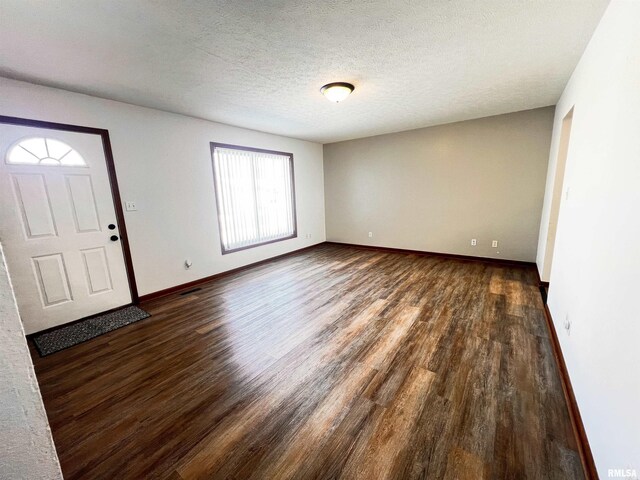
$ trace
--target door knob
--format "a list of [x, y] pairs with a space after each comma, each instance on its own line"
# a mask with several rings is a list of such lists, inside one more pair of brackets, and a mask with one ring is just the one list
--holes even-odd
[[109, 224], [108, 227], [109, 230], [114, 230], [116, 227], [116, 225], [114, 224]]
[[112, 235], [110, 238], [110, 240], [115, 242], [116, 241], [120, 238], [116, 235]]

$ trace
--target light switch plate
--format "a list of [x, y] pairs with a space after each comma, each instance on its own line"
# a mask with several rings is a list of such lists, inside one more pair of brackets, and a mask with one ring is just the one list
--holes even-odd
[[129, 201], [125, 202], [125, 210], [128, 211], [137, 211], [137, 209], [136, 202], [132, 201]]

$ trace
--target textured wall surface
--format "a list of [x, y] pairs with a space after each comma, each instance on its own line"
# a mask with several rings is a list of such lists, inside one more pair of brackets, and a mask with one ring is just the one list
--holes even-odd
[[[534, 261], [535, 257], [553, 119], [553, 107], [538, 109], [410, 131], [324, 145], [325, 188], [327, 239], [342, 242], [527, 261]], [[492, 248], [491, 240], [499, 240], [498, 248]], [[478, 240], [477, 246], [470, 246], [472, 237]]]
[[[609, 0], [514, 1], [510, 0], [331, 0], [239, 1], [209, 0], [144, 2], [121, 0], [84, 0], [80, 2], [37, 2], [37, 8], [23, 0], [2, 0], [0, 75], [253, 129], [325, 143], [541, 107], [555, 104]], [[329, 103], [318, 91], [324, 83], [348, 80], [356, 85], [356, 92], [340, 105]]]
[[[640, 249], [637, 244], [640, 237], [640, 41], [640, 2], [636, 0], [614, 0], [609, 7], [557, 105], [538, 258], [539, 269], [544, 264], [545, 248], [562, 120], [570, 109], [574, 110], [550, 280], [548, 304], [553, 317], [584, 424], [601, 478], [608, 478], [609, 469], [635, 469], [640, 475], [640, 374], [638, 370], [640, 346]], [[567, 321], [571, 325], [569, 330], [564, 329]]]
[[4, 256], [0, 245], [0, 479], [15, 479], [44, 480], [63, 479], [32, 363], [5, 265]]

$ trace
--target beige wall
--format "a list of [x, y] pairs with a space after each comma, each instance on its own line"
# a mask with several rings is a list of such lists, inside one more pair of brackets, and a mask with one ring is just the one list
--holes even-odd
[[548, 226], [553, 224], [553, 199], [563, 120], [567, 113], [574, 108], [560, 207], [550, 278], [549, 305], [600, 478], [608, 478], [610, 469], [634, 469], [640, 475], [640, 354], [640, 274], [640, 139], [640, 0], [612, 0], [557, 105], [544, 210], [541, 226], [538, 266], [543, 267], [552, 251], [547, 246]]
[[[327, 240], [351, 243], [527, 261], [535, 261], [539, 227], [553, 122], [554, 107], [539, 109], [325, 145], [324, 151], [325, 199]], [[498, 249], [491, 247], [491, 240], [499, 240]], [[471, 246], [471, 238], [479, 240], [476, 247]]]

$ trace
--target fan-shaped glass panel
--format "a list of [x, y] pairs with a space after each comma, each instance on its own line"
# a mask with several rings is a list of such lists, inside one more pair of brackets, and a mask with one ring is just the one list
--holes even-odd
[[6, 159], [7, 164], [28, 165], [63, 166], [86, 166], [86, 162], [80, 154], [71, 147], [62, 141], [50, 138], [31, 138], [20, 141], [9, 149]]

